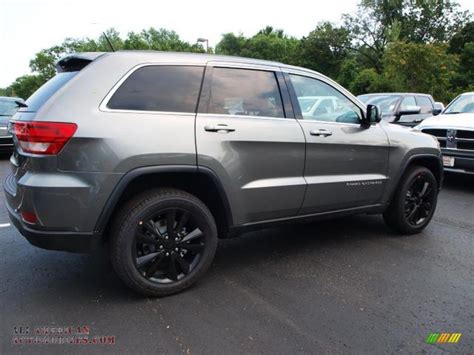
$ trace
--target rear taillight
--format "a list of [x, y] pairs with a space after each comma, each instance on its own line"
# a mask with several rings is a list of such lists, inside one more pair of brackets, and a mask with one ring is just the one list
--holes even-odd
[[14, 121], [12, 124], [12, 130], [17, 139], [22, 150], [28, 153], [48, 155], [54, 155], [59, 153], [64, 146], [70, 139], [77, 129], [77, 125], [73, 123], [49, 122], [40, 121], [28, 122]]

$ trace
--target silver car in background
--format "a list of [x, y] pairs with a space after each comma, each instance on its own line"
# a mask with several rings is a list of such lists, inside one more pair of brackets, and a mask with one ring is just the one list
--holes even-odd
[[8, 125], [12, 116], [15, 114], [19, 106], [18, 102], [23, 102], [22, 98], [14, 97], [0, 97], [0, 153], [5, 152], [12, 152], [14, 147], [12, 136], [8, 129]]

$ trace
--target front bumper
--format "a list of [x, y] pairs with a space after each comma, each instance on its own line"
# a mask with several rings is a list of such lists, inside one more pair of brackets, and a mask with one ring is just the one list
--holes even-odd
[[66, 251], [70, 252], [85, 253], [93, 250], [101, 244], [102, 240], [102, 234], [88, 233], [66, 232], [57, 231], [35, 230], [22, 221], [19, 215], [14, 211], [7, 204], [7, 208], [10, 219], [13, 224], [26, 239], [33, 245], [44, 249]]
[[444, 166], [444, 170], [450, 172], [462, 173], [467, 174], [474, 174], [474, 152], [470, 153], [471, 152], [466, 152], [454, 149], [447, 149], [441, 148], [442, 155], [448, 157], [454, 157], [454, 166], [450, 167], [448, 166]]

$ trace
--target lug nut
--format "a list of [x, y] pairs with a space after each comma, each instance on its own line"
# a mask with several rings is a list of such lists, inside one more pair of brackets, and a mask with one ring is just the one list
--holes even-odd
[[162, 249], [163, 249], [163, 245], [160, 245], [159, 248]]
[[166, 252], [166, 256], [169, 256], [170, 255], [169, 252]]
[[165, 240], [168, 240], [169, 239], [168, 236], [165, 236]]
[[175, 248], [175, 251], [178, 252], [180, 250], [177, 248]]

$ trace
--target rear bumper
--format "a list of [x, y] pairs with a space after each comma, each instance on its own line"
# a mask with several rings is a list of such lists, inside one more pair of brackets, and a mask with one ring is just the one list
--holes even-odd
[[18, 214], [11, 210], [7, 203], [7, 208], [9, 215], [11, 221], [23, 236], [33, 245], [44, 249], [83, 253], [91, 251], [99, 246], [102, 241], [102, 234], [66, 232], [56, 231], [36, 230], [30, 227], [24, 222], [23, 222]]

